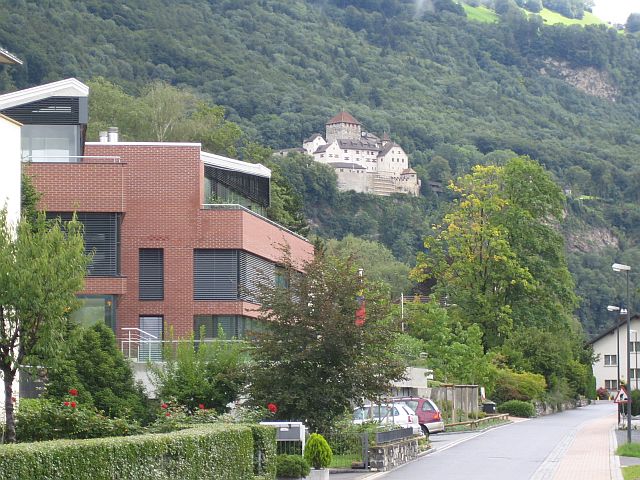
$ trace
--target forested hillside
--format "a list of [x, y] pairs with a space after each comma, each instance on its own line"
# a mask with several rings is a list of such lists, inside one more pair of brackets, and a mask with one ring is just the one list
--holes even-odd
[[[467, 173], [474, 164], [500, 164], [515, 153], [537, 159], [570, 194], [562, 227], [569, 245], [569, 262], [582, 302], [579, 315], [588, 332], [595, 332], [607, 322], [606, 304], [619, 302], [617, 280], [610, 268], [613, 259], [640, 267], [640, 207], [640, 163], [637, 158], [640, 145], [640, 46], [638, 38], [601, 26], [546, 26], [539, 16], [527, 14], [509, 2], [500, 2], [498, 23], [469, 20], [462, 6], [449, 0], [418, 2], [411, 0], [58, 0], [52, 1], [4, 0], [0, 24], [0, 44], [26, 61], [20, 68], [0, 67], [0, 92], [73, 76], [85, 81], [100, 76], [123, 87], [128, 94], [141, 95], [152, 79], [191, 89], [207, 101], [226, 107], [227, 119], [240, 125], [248, 139], [273, 148], [298, 147], [305, 136], [323, 130], [324, 122], [342, 108], [349, 111], [372, 132], [387, 132], [406, 149], [421, 178], [442, 181]], [[353, 233], [389, 246], [398, 259], [411, 263], [450, 193], [436, 195], [425, 189], [422, 199], [378, 199], [321, 188], [323, 171], [305, 172], [307, 161], [293, 158], [281, 170], [304, 200], [314, 230], [330, 238]], [[580, 19], [582, 2], [555, 2], [574, 6], [573, 15]]]

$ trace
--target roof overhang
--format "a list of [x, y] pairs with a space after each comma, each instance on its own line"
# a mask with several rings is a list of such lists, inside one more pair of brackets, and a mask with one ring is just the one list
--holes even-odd
[[0, 64], [18, 65], [22, 65], [24, 63], [18, 57], [4, 49], [0, 48]]
[[263, 165], [250, 163], [218, 155], [205, 152], [201, 152], [201, 159], [205, 165], [211, 166], [222, 169], [239, 172], [262, 177], [271, 178], [271, 170]]
[[71, 78], [59, 81], [14, 92], [2, 95], [0, 95], [0, 111], [2, 110], [52, 97], [88, 97], [89, 93], [89, 87], [78, 80], [74, 78]]

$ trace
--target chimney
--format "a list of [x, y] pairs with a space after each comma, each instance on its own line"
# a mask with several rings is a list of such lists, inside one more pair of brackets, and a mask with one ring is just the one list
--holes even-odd
[[118, 141], [118, 127], [109, 127], [108, 132], [108, 142], [111, 143], [117, 143]]
[[99, 134], [99, 142], [102, 143], [107, 143], [108, 141], [108, 135], [107, 131], [100, 131]]

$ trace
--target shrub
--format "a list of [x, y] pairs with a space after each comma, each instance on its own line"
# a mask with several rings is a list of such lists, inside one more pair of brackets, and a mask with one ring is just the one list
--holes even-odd
[[275, 477], [277, 465], [276, 462], [276, 431], [272, 426], [250, 425], [252, 431], [254, 446], [254, 480], [271, 480]]
[[[224, 480], [231, 478], [250, 479], [254, 477], [253, 461], [256, 447], [251, 428], [264, 429], [264, 437], [272, 444], [269, 448], [275, 449], [275, 433], [271, 427], [221, 424], [213, 425], [202, 425], [167, 434], [139, 435], [127, 437], [80, 440], [61, 440], [24, 444], [0, 445], [0, 470], [3, 480], [31, 480], [53, 478], [60, 480], [75, 480], [83, 478], [98, 480], [110, 480], [116, 478], [123, 480], [143, 479], [148, 480], [166, 480], [178, 478], [190, 478]], [[267, 468], [271, 473], [262, 478], [273, 478], [275, 466]]]
[[517, 400], [510, 400], [499, 405], [497, 409], [499, 413], [507, 413], [514, 416], [519, 417], [529, 418], [535, 416], [535, 411], [533, 406], [530, 402]]
[[497, 371], [495, 385], [491, 394], [491, 398], [498, 403], [514, 400], [528, 401], [541, 399], [545, 392], [546, 386], [546, 382], [543, 376], [538, 374], [528, 372], [518, 373], [506, 368], [502, 368]]
[[141, 428], [137, 423], [121, 418], [112, 419], [101, 414], [92, 407], [86, 407], [69, 402], [64, 403], [43, 399], [34, 400], [24, 399], [20, 402], [16, 417], [16, 434], [18, 442], [28, 442], [61, 439], [82, 439], [132, 435], [141, 432]]
[[88, 328], [70, 323], [65, 351], [53, 363], [47, 371], [47, 384], [44, 396], [53, 400], [59, 400], [72, 388], [77, 389], [79, 402], [85, 406], [93, 406], [111, 418], [122, 417], [133, 418], [145, 425], [153, 420], [142, 385], [136, 385], [131, 366], [118, 347], [114, 332], [102, 322]]
[[610, 392], [605, 387], [601, 387], [597, 389], [596, 394], [598, 399], [601, 400], [608, 400], [610, 396]]
[[639, 415], [640, 413], [640, 390], [633, 390], [630, 392], [631, 402], [631, 412], [633, 416]]
[[332, 451], [329, 445], [323, 436], [316, 433], [312, 433], [306, 445], [304, 453], [304, 457], [311, 466], [315, 469], [327, 468], [331, 464], [332, 458]]
[[284, 478], [304, 478], [309, 474], [310, 470], [309, 464], [302, 456], [296, 455], [277, 455], [277, 463], [276, 476]]

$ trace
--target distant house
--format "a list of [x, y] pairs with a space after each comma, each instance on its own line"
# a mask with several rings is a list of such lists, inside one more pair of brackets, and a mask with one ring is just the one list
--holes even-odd
[[395, 193], [407, 194], [417, 196], [420, 190], [420, 181], [415, 171], [410, 168], [407, 154], [400, 145], [392, 141], [386, 133], [381, 138], [369, 132], [363, 131], [361, 123], [347, 112], [343, 111], [327, 121], [325, 128], [325, 137], [317, 133], [304, 140], [303, 145], [304, 151], [318, 162], [331, 166], [337, 174], [339, 189], [379, 195], [389, 195]]
[[[627, 381], [627, 339], [626, 316], [622, 315], [618, 324], [610, 328], [594, 338], [589, 342], [598, 358], [593, 365], [593, 373], [596, 379], [596, 388], [603, 387], [614, 393], [618, 391], [620, 380], [630, 385], [632, 390], [640, 388], [640, 358], [638, 358], [640, 351], [640, 315], [635, 315], [631, 318], [630, 353], [630, 382]], [[620, 379], [618, 379], [618, 366], [620, 373]], [[618, 345], [618, 335], [619, 337], [619, 348]]]

